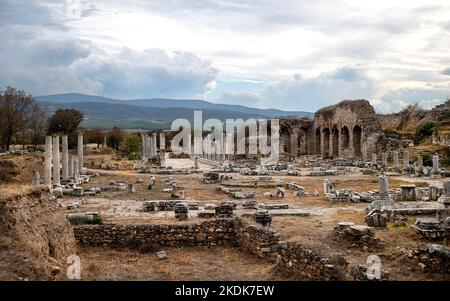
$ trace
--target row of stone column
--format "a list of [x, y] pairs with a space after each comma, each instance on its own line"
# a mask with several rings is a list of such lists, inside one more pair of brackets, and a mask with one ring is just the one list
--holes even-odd
[[213, 161], [217, 161], [222, 164], [225, 160], [230, 159], [229, 157], [230, 156], [225, 154], [226, 146], [226, 142], [225, 135], [222, 141], [223, 142], [222, 144], [218, 143], [215, 142], [210, 135], [207, 135], [204, 139], [202, 143], [203, 143], [203, 151], [201, 155], [198, 156], [200, 157], [209, 160]]
[[[72, 177], [75, 177], [83, 172], [83, 134], [81, 131], [78, 135], [78, 146], [77, 155], [69, 155], [68, 144], [68, 136], [64, 134], [61, 138], [62, 140], [62, 157], [60, 151], [60, 136], [46, 136], [45, 141], [44, 173], [44, 185], [61, 185], [61, 179], [66, 180]], [[33, 171], [32, 185], [36, 185], [40, 184], [40, 176], [37, 171]]]
[[[141, 133], [141, 157], [143, 161], [147, 161], [154, 158], [158, 155], [157, 133], [153, 133], [151, 136], [143, 133]], [[165, 166], [165, 134], [160, 132], [160, 138], [159, 151], [161, 166]]]
[[148, 161], [146, 160], [151, 159], [157, 156], [157, 134], [155, 133], [154, 132], [151, 136], [143, 133], [141, 135], [142, 146], [141, 150], [142, 154], [142, 160], [144, 161]]
[[[393, 151], [392, 153], [391, 151], [392, 157], [392, 166], [395, 167], [400, 167], [399, 158], [399, 152], [395, 151]], [[439, 171], [439, 156], [437, 155], [433, 155], [432, 160], [433, 165], [432, 169], [432, 173], [435, 173]], [[409, 168], [410, 166], [409, 153], [406, 149], [403, 153], [403, 168]], [[381, 154], [381, 163], [384, 167], [388, 165], [388, 153], [386, 152]], [[417, 168], [422, 169], [423, 167], [423, 160], [422, 156], [418, 155], [416, 164]], [[378, 161], [378, 157], [377, 154], [372, 154], [371, 162], [376, 165]]]

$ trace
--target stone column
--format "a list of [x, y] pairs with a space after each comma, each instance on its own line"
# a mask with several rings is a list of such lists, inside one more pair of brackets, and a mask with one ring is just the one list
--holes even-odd
[[141, 133], [141, 159], [144, 161], [148, 160], [147, 159], [146, 154], [147, 156], [146, 143], [146, 139], [144, 133]]
[[73, 156], [74, 164], [74, 178], [76, 178], [79, 174], [79, 161], [77, 156]]
[[196, 155], [194, 158], [194, 169], [198, 169], [198, 158]]
[[79, 132], [78, 133], [78, 155], [77, 153], [78, 165], [79, 173], [83, 174], [83, 163], [84, 158], [83, 149], [83, 132], [81, 131]]
[[393, 158], [393, 167], [394, 167], [398, 168], [399, 166], [399, 153], [396, 151], [395, 150], [392, 154]]
[[74, 155], [70, 155], [69, 168], [69, 177], [74, 177], [75, 171], [74, 173], [75, 167], [75, 160], [74, 162], [75, 157]]
[[62, 138], [62, 177], [64, 180], [68, 180], [69, 176], [69, 169], [68, 171], [69, 161], [68, 142], [68, 137], [67, 135], [63, 135]]
[[34, 170], [32, 172], [32, 184], [33, 186], [37, 186], [40, 185], [40, 173], [38, 171]]
[[404, 168], [409, 168], [409, 152], [406, 150], [404, 150]]
[[149, 137], [145, 134], [143, 134], [143, 141], [144, 149], [144, 153], [143, 157], [144, 157], [146, 161], [150, 158], [150, 146], [148, 138]]
[[104, 138], [103, 147], [106, 148], [107, 146], [107, 138], [105, 135]]
[[438, 200], [438, 201], [442, 203], [448, 208], [450, 207], [450, 180], [449, 182], [448, 180], [443, 183], [443, 193]]
[[417, 167], [419, 171], [422, 171], [423, 165], [423, 160], [422, 156], [419, 155], [417, 158]]
[[439, 157], [436, 153], [436, 155], [433, 155], [432, 160], [433, 167], [432, 168], [432, 174], [437, 174], [439, 171]]
[[389, 187], [388, 178], [383, 175], [379, 177], [379, 195], [381, 200], [388, 200], [390, 199], [389, 192]]
[[160, 133], [160, 150], [165, 150], [165, 133]]
[[367, 145], [368, 144], [364, 143], [362, 145], [362, 158], [363, 162], [367, 162], [368, 160], [368, 154]]
[[382, 153], [382, 164], [384, 167], [385, 169], [388, 165], [388, 157], [386, 152]]
[[330, 181], [327, 179], [325, 179], [323, 183], [323, 190], [325, 196], [328, 193], [330, 193]]
[[52, 137], [50, 136], [46, 136], [45, 143], [45, 151], [44, 172], [44, 184], [47, 185], [51, 185], [52, 169], [52, 151], [53, 153], [52, 146]]
[[377, 154], [372, 154], [372, 162], [373, 164], [377, 164]]
[[153, 138], [152, 136], [154, 148], [153, 151], [153, 156], [155, 156], [156, 158], [157, 154], [157, 149], [158, 151], [157, 144], [157, 133], [153, 133]]
[[59, 141], [59, 136], [54, 136], [53, 139], [53, 185], [60, 185], [60, 160]]

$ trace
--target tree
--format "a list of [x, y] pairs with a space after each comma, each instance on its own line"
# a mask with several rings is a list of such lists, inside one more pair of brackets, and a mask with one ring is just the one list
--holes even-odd
[[50, 118], [48, 124], [47, 134], [50, 135], [60, 134], [64, 134], [68, 135], [69, 145], [70, 147], [76, 145], [77, 141], [77, 131], [79, 126], [83, 120], [85, 114], [75, 109], [57, 109], [54, 113]]
[[139, 157], [140, 143], [140, 137], [136, 135], [131, 135], [124, 139], [124, 140], [122, 144], [122, 147], [129, 160], [134, 160], [138, 158]]
[[100, 144], [103, 144], [105, 135], [105, 132], [102, 130], [97, 128], [95, 129], [91, 129], [87, 131], [87, 137], [88, 143], [96, 143], [98, 148], [100, 147]]
[[31, 110], [31, 115], [29, 125], [29, 135], [30, 143], [33, 147], [34, 151], [36, 151], [38, 145], [44, 143], [46, 127], [47, 119], [47, 115], [38, 104], [34, 103]]
[[29, 122], [32, 109], [34, 102], [31, 95], [27, 95], [24, 91], [17, 90], [11, 87], [7, 87], [6, 91], [0, 92], [0, 131], [1, 147], [8, 151], [11, 144], [11, 138], [19, 132], [25, 129]]
[[63, 133], [67, 135], [71, 134], [76, 132], [81, 122], [83, 121], [84, 115], [83, 113], [75, 109], [58, 109], [50, 118], [47, 132], [49, 135]]
[[107, 141], [107, 145], [114, 149], [118, 150], [120, 145], [122, 142], [124, 138], [125, 134], [120, 128], [116, 127], [114, 127], [109, 134], [108, 137]]

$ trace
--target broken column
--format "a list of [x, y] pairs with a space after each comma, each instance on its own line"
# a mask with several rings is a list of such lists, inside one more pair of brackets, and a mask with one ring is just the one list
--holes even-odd
[[103, 147], [106, 148], [107, 146], [107, 138], [108, 137], [104, 136]]
[[160, 165], [161, 167], [165, 167], [165, 135], [164, 133], [160, 133]]
[[449, 208], [450, 206], [450, 181], [445, 181], [443, 184], [443, 192], [438, 201], [444, 204], [446, 208]]
[[78, 167], [79, 173], [83, 174], [83, 162], [84, 158], [83, 149], [83, 131], [79, 131], [78, 134], [78, 152], [77, 156], [78, 162]]
[[384, 168], [387, 168], [388, 164], [388, 155], [385, 151], [383, 154], [382, 152], [382, 164]]
[[367, 145], [366, 143], [363, 143], [362, 148], [362, 158], [363, 162], [367, 162], [368, 158], [368, 154]]
[[69, 166], [68, 171], [69, 169], [69, 177], [74, 177], [75, 163], [74, 161], [75, 157], [74, 155], [70, 155]]
[[409, 152], [406, 150], [404, 150], [404, 163], [403, 167], [405, 168], [409, 168]]
[[37, 186], [40, 185], [40, 173], [38, 171], [34, 170], [32, 172], [32, 184], [33, 186]]
[[419, 155], [417, 158], [417, 167], [419, 171], [421, 171], [423, 167], [423, 160], [422, 156]]
[[377, 154], [372, 154], [372, 164], [377, 164]]
[[51, 185], [51, 181], [52, 173], [51, 175], [52, 169], [52, 137], [50, 136], [46, 136], [45, 143], [45, 147], [44, 176], [44, 184], [47, 185]]
[[57, 186], [60, 185], [60, 162], [59, 143], [59, 136], [53, 136], [53, 185]]
[[392, 154], [393, 158], [392, 157], [393, 162], [393, 166], [394, 168], [398, 168], [399, 166], [399, 153], [396, 151], [395, 150]]
[[67, 135], [63, 135], [62, 138], [62, 177], [64, 180], [68, 180], [69, 176], [69, 161], [68, 142], [68, 137]]
[[198, 169], [198, 158], [196, 155], [194, 158], [194, 169]]
[[432, 160], [432, 165], [433, 163], [432, 170], [432, 174], [438, 174], [439, 172], [439, 156], [436, 154], [437, 155], [433, 155]]
[[74, 178], [78, 177], [80, 173], [79, 172], [79, 161], [77, 156], [73, 156], [74, 160], [73, 158], [74, 162]]
[[323, 183], [323, 187], [324, 195], [326, 195], [326, 194], [331, 192], [330, 181], [327, 179], [325, 179]]
[[367, 209], [368, 213], [365, 220], [368, 225], [372, 227], [386, 227], [389, 219], [391, 215], [394, 204], [393, 200], [390, 198], [388, 184], [388, 178], [383, 175], [379, 177], [379, 198], [371, 203], [369, 205]]

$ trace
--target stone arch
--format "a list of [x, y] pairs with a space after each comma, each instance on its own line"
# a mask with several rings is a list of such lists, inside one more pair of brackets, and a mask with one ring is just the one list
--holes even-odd
[[324, 143], [323, 141], [324, 146], [323, 153], [324, 156], [330, 156], [330, 132], [329, 128], [325, 128], [323, 131], [324, 137], [323, 135]]
[[347, 126], [343, 126], [341, 130], [341, 136], [342, 150], [348, 149], [350, 145], [350, 134], [349, 130]]
[[307, 138], [307, 134], [305, 130], [301, 129], [298, 130], [298, 135], [297, 139], [298, 139], [297, 143], [298, 153], [301, 154], [306, 154], [307, 150], [307, 142], [308, 142]]
[[321, 135], [320, 128], [318, 127], [315, 132], [315, 153], [318, 155], [322, 154], [321, 153]]
[[331, 156], [339, 156], [339, 130], [338, 130], [336, 125], [334, 126], [333, 127], [331, 132], [332, 138], [332, 143], [333, 147]]
[[361, 150], [362, 144], [361, 145], [362, 135], [362, 129], [359, 125], [355, 125], [353, 128], [353, 142], [352, 140], [353, 144], [354, 153], [356, 157], [360, 157], [362, 154], [362, 148]]

